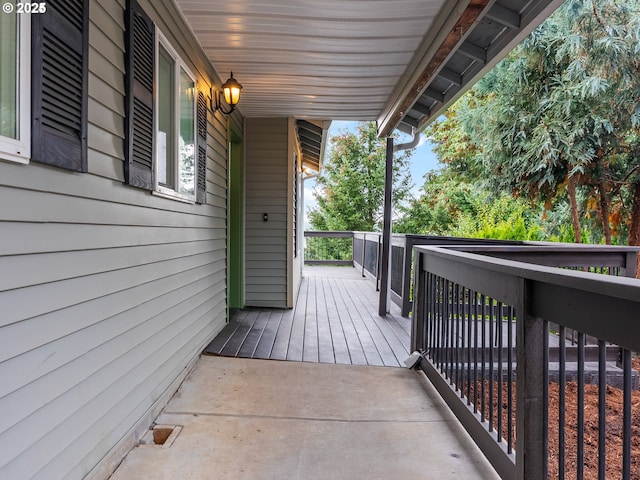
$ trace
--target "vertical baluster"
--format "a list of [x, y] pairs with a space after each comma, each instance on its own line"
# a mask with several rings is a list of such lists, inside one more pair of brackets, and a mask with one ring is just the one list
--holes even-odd
[[455, 354], [455, 342], [457, 335], [456, 326], [457, 328], [456, 319], [456, 303], [455, 305], [456, 297], [456, 284], [450, 282], [450, 294], [449, 292], [450, 300], [449, 316], [450, 336], [449, 342], [450, 346], [450, 354], [449, 358], [450, 362], [450, 385], [455, 387], [457, 372], [456, 373]]
[[438, 367], [442, 372], [442, 364], [444, 356], [444, 287], [444, 278], [440, 277], [438, 279], [438, 338]]
[[623, 469], [622, 476], [623, 480], [630, 480], [631, 476], [631, 438], [632, 433], [631, 429], [632, 415], [632, 374], [631, 351], [626, 349], [622, 349], [623, 371], [623, 381], [624, 385], [623, 390], [623, 461], [622, 465]]
[[433, 281], [434, 289], [434, 304], [433, 309], [434, 313], [433, 324], [433, 330], [432, 334], [433, 340], [433, 345], [432, 360], [435, 366], [437, 365], [438, 351], [438, 347], [439, 325], [438, 321], [439, 313], [438, 309], [439, 291], [439, 281], [438, 277], [434, 275]]
[[[422, 311], [423, 319], [416, 319], [418, 324], [422, 326], [422, 331], [417, 336], [422, 338], [422, 343], [418, 343], [415, 345], [415, 349], [421, 349], [428, 354], [430, 353], [430, 345], [429, 341], [430, 323], [431, 316], [430, 313], [431, 305], [430, 272], [424, 272], [419, 273], [420, 277], [419, 282], [422, 287], [423, 300], [424, 300]], [[413, 296], [417, 297], [420, 291], [416, 291]], [[414, 302], [419, 302], [416, 298], [414, 298]]]
[[427, 351], [432, 361], [433, 359], [433, 353], [435, 349], [435, 344], [434, 340], [435, 336], [436, 312], [436, 288], [435, 275], [429, 273], [427, 290], [429, 293], [429, 314], [427, 334]]
[[607, 387], [606, 362], [606, 343], [602, 340], [598, 340], [598, 402], [598, 480], [605, 480], [606, 454], [606, 391]]
[[465, 304], [467, 335], [466, 346], [467, 344], [466, 353], [466, 373], [467, 395], [467, 405], [470, 405], [471, 399], [471, 352], [472, 325], [471, 316], [471, 290], [465, 288]]
[[455, 314], [454, 309], [453, 297], [455, 292], [455, 286], [453, 282], [449, 282], [449, 290], [448, 299], [449, 311], [447, 317], [447, 323], [449, 327], [449, 385], [455, 385], [456, 377], [454, 359], [455, 336], [456, 334], [455, 329], [456, 325], [454, 319]]
[[455, 319], [455, 298], [456, 286], [452, 281], [450, 284], [450, 294], [449, 292], [450, 300], [449, 318], [450, 332], [450, 337], [449, 341], [450, 345], [450, 385], [455, 386], [457, 371], [456, 373], [455, 354], [455, 340], [457, 335], [456, 328], [457, 327]]
[[444, 298], [444, 314], [443, 318], [445, 329], [445, 340], [444, 344], [445, 352], [445, 371], [450, 384], [451, 384], [451, 373], [450, 369], [451, 363], [450, 359], [451, 353], [450, 344], [451, 332], [450, 313], [451, 309], [450, 302], [450, 281], [445, 279]]
[[[543, 376], [542, 381], [543, 403], [543, 448], [544, 452], [548, 452], [549, 440], [548, 438], [549, 434], [549, 361], [549, 322], [543, 320], [542, 353]], [[548, 456], [545, 456], [544, 460], [545, 462], [544, 471], [548, 473]]]
[[566, 386], [566, 328], [560, 324], [559, 329], [559, 372], [558, 387], [559, 391], [558, 404], [558, 421], [559, 425], [558, 434], [558, 480], [564, 480], [565, 476], [565, 438], [566, 416], [565, 412], [566, 404], [566, 396], [565, 392]]
[[508, 306], [508, 320], [507, 343], [508, 347], [507, 354], [507, 359], [508, 369], [507, 373], [508, 389], [507, 396], [508, 394], [507, 413], [508, 420], [507, 435], [507, 450], [510, 455], [513, 450], [512, 444], [513, 442], [513, 364], [513, 352], [515, 345], [514, 346], [513, 329], [514, 318], [513, 311], [513, 306]]
[[460, 339], [463, 334], [461, 328], [460, 295], [460, 285], [456, 283], [455, 288], [456, 293], [455, 297], [456, 323], [455, 354], [456, 378], [456, 386], [462, 393], [461, 371], [460, 352]]
[[494, 350], [495, 346], [494, 329], [494, 321], [495, 317], [494, 312], [494, 299], [489, 298], [489, 361], [489, 383], [488, 387], [489, 391], [489, 431], [492, 432], [494, 425], [494, 382], [495, 378], [494, 365]]
[[485, 297], [482, 293], [480, 297], [481, 331], [481, 389], [480, 387], [481, 416], [483, 423], [486, 419], [485, 414], [485, 374], [486, 360], [485, 356], [486, 348], [486, 332], [485, 309]]
[[577, 480], [584, 480], [584, 354], [585, 356], [584, 346], [585, 335], [581, 332], [578, 332], [577, 349], [578, 347], [578, 381], [577, 404]]
[[450, 350], [451, 354], [449, 358], [450, 363], [449, 370], [452, 374], [449, 378], [449, 383], [455, 387], [458, 376], [456, 361], [456, 341], [458, 337], [458, 324], [456, 320], [456, 300], [457, 284], [451, 283], [451, 291], [450, 295], [451, 299], [449, 311], [450, 339]]
[[502, 318], [503, 318], [502, 311], [503, 306], [502, 302], [497, 302], [497, 317], [498, 359], [498, 387], [497, 410], [497, 439], [499, 443], [502, 438], [502, 417], [503, 395], [503, 331], [502, 327], [503, 323]]
[[473, 361], [474, 365], [473, 376], [473, 397], [474, 413], [478, 413], [478, 294], [474, 291], [472, 296], [472, 300], [474, 332], [473, 334], [474, 338]]

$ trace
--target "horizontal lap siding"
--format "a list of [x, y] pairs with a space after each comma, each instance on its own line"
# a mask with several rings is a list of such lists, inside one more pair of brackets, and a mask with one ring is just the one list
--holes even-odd
[[89, 106], [88, 145], [89, 149], [88, 162], [89, 172], [124, 182], [123, 168], [122, 163], [124, 159], [124, 125], [125, 107], [124, 102], [125, 88], [124, 77], [125, 73], [124, 14], [124, 1], [111, 1], [104, 0], [91, 2], [90, 9], [89, 48], [89, 89], [90, 93]]
[[[246, 120], [246, 216], [245, 220], [246, 236], [245, 254], [246, 264], [246, 286], [245, 301], [248, 306], [275, 307], [287, 307], [287, 212], [288, 190], [288, 119], [259, 119], [251, 118]], [[268, 213], [268, 222], [263, 220], [264, 213]]]
[[[23, 166], [0, 161], [0, 401], [0, 478], [80, 479], [85, 477], [134, 427], [222, 327], [226, 319], [226, 133], [224, 117], [208, 115], [207, 205], [192, 205], [165, 199], [123, 184], [124, 131], [124, 1], [101, 0], [90, 3], [88, 174], [77, 174], [36, 164]], [[185, 27], [171, 23], [181, 18], [163, 5], [142, 4], [155, 21], [163, 15], [162, 30], [187, 53], [195, 48]], [[199, 58], [191, 65], [201, 85], [211, 83], [205, 59]]]

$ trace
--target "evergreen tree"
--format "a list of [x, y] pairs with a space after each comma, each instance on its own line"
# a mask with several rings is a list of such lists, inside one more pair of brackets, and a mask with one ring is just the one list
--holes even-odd
[[616, 2], [612, 0], [569, 0], [563, 6], [477, 84], [474, 91], [462, 97], [455, 107], [455, 118], [450, 116], [430, 128], [427, 133], [438, 144], [437, 151], [458, 178], [486, 188], [497, 199], [503, 191], [526, 199], [550, 212], [553, 208], [563, 212], [567, 201], [576, 242], [586, 237], [581, 230], [586, 227], [588, 240], [597, 241], [603, 237], [608, 244], [616, 235], [618, 242], [640, 243], [640, 168], [638, 138], [640, 119], [640, 82], [638, 53], [640, 49], [640, 1]]
[[[309, 221], [314, 230], [372, 231], [381, 230], [383, 211], [386, 147], [386, 140], [378, 138], [375, 122], [359, 124], [357, 133], [344, 132], [332, 138], [329, 159], [325, 164], [321, 175], [317, 178], [314, 193], [318, 206], [309, 210]], [[412, 184], [408, 170], [408, 161], [411, 155], [411, 151], [395, 155], [394, 161], [393, 184], [393, 205], [396, 212], [400, 203], [406, 199]]]

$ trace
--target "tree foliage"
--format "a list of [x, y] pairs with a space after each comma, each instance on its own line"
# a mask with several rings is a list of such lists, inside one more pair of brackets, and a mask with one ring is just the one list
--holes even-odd
[[462, 181], [451, 178], [451, 167], [446, 167], [442, 171], [427, 173], [423, 194], [409, 204], [402, 219], [397, 226], [397, 231], [433, 235], [500, 239], [511, 240], [539, 240], [545, 236], [537, 220], [539, 215], [531, 210], [527, 202], [504, 193], [494, 196], [487, 190], [480, 188], [472, 182]]
[[[469, 182], [496, 203], [506, 193], [524, 201], [538, 215], [542, 233], [555, 238], [566, 238], [568, 224], [572, 226], [574, 240], [640, 243], [640, 129], [640, 1], [618, 2], [611, 0], [568, 0], [564, 5], [454, 105], [445, 118], [434, 123], [427, 131], [449, 177], [460, 182]], [[557, 223], [553, 229], [546, 228], [552, 220]]]
[[[359, 124], [357, 133], [343, 132], [331, 139], [331, 149], [328, 161], [324, 165], [323, 173], [317, 178], [314, 193], [318, 206], [309, 210], [309, 221], [314, 230], [338, 230], [373, 231], [381, 229], [383, 211], [386, 147], [385, 139], [378, 139], [375, 123], [369, 122]], [[408, 162], [412, 151], [408, 151], [401, 154], [396, 154], [394, 160], [393, 183], [393, 205], [395, 210], [406, 199], [411, 185]]]

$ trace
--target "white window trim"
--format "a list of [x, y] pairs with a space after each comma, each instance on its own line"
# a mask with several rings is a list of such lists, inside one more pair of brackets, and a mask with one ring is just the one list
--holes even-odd
[[[169, 53], [175, 62], [174, 73], [174, 86], [173, 99], [175, 103], [174, 108], [175, 121], [174, 124], [179, 130], [180, 120], [180, 68], [192, 79], [197, 92], [197, 82], [196, 77], [167, 39], [156, 25], [155, 59], [154, 72], [155, 79], [159, 79], [159, 52], [160, 44]], [[158, 181], [157, 167], [158, 163], [158, 114], [154, 115], [154, 149], [155, 153], [153, 166], [154, 170], [154, 190], [152, 193], [162, 197], [168, 198], [188, 203], [195, 203], [196, 199], [197, 180], [197, 96], [194, 91], [193, 105], [194, 107], [193, 129], [196, 146], [194, 153], [194, 194], [190, 195], [184, 194], [170, 188], [160, 185]], [[178, 142], [174, 141], [174, 158], [177, 164], [179, 155], [178, 148]], [[154, 110], [159, 113], [159, 100], [156, 92], [154, 103]], [[176, 172], [180, 171], [176, 168]]]
[[0, 159], [24, 164], [28, 164], [30, 159], [30, 132], [31, 112], [30, 103], [31, 81], [31, 26], [30, 15], [22, 14], [24, 15], [17, 15], [18, 19], [19, 58], [20, 66], [18, 73], [19, 91], [18, 95], [19, 113], [18, 126], [19, 124], [19, 138], [16, 139], [0, 136]]

